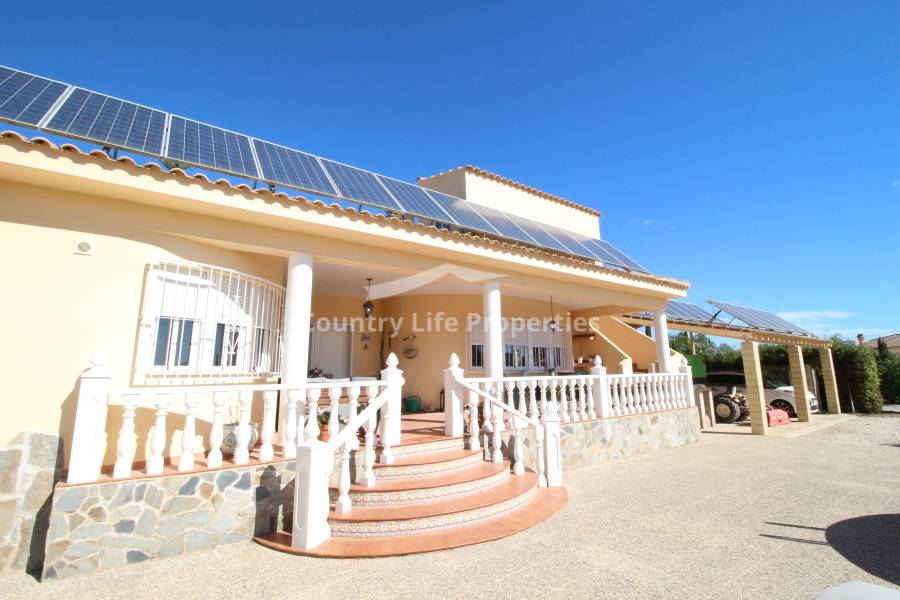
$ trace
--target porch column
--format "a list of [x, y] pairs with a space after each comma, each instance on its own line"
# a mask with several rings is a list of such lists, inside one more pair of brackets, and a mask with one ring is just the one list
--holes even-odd
[[745, 341], [741, 343], [741, 348], [751, 423], [751, 433], [758, 435], [766, 435], [768, 428], [765, 406], [764, 390], [759, 355], [758, 342]]
[[666, 373], [671, 371], [670, 360], [669, 338], [666, 315], [662, 309], [654, 312], [654, 331], [657, 350], [657, 356], [659, 367], [659, 372]]
[[501, 300], [500, 283], [496, 281], [489, 281], [484, 284], [483, 298], [484, 302], [483, 311], [487, 329], [485, 339], [485, 357], [487, 376], [493, 378], [503, 378], [504, 362], [503, 357], [502, 334]]
[[831, 348], [825, 347], [818, 348], [823, 375], [825, 396], [830, 414], [841, 414], [841, 408]]
[[798, 346], [788, 346], [787, 350], [789, 361], [791, 382], [793, 387], [795, 408], [798, 421], [807, 423], [810, 419], [809, 404], [807, 398], [807, 382], [802, 352], [802, 348]]
[[[308, 368], [309, 334], [311, 315], [313, 260], [312, 256], [307, 254], [294, 254], [289, 257], [285, 300], [284, 327], [282, 347], [282, 383], [295, 387], [299, 390], [298, 397], [305, 399]], [[286, 432], [285, 423], [287, 412], [287, 394], [281, 394], [280, 405], [279, 432]], [[299, 434], [296, 443], [302, 441], [302, 422], [297, 429]]]

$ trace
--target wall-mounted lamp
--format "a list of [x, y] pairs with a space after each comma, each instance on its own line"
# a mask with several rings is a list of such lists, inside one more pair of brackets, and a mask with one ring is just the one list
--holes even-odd
[[370, 294], [371, 288], [372, 278], [367, 278], [366, 300], [363, 304], [363, 311], [365, 318], [371, 317], [374, 311], [374, 303], [370, 299]]

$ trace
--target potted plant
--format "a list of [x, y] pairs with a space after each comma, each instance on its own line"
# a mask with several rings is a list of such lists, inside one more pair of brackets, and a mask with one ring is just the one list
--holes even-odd
[[[222, 454], [233, 455], [238, 443], [239, 411], [235, 403], [231, 403], [228, 407], [227, 418], [224, 427], [223, 441], [221, 446]], [[250, 421], [250, 440], [248, 445], [248, 449], [253, 448], [257, 442], [259, 437], [257, 423]]]
[[330, 418], [330, 410], [324, 410], [318, 414], [317, 418], [320, 432], [318, 439], [321, 441], [328, 441], [329, 437], [329, 433], [328, 426]]

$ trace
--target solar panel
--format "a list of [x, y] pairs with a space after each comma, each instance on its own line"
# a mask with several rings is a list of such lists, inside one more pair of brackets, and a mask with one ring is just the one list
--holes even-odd
[[326, 159], [322, 159], [323, 165], [337, 187], [339, 194], [342, 198], [392, 210], [402, 211], [403, 207], [394, 199], [378, 181], [373, 173]]
[[596, 259], [605, 262], [603, 257], [601, 257], [597, 251], [587, 245], [588, 238], [559, 228], [544, 224], [540, 224], [544, 229], [565, 245], [570, 248], [573, 253], [587, 258]]
[[717, 308], [739, 319], [751, 327], [785, 333], [789, 333], [805, 335], [811, 335], [810, 333], [778, 316], [763, 310], [745, 307], [710, 299], [706, 301]]
[[530, 244], [535, 245], [540, 245], [534, 238], [529, 235], [505, 213], [489, 207], [478, 205], [477, 210], [492, 227], [502, 236]]
[[596, 249], [598, 253], [608, 258], [601, 260], [622, 266], [629, 270], [650, 273], [644, 267], [623, 253], [606, 240], [592, 239], [587, 241], [592, 249]]
[[456, 223], [421, 187], [397, 180], [378, 175], [377, 179], [385, 186], [393, 197], [400, 202], [406, 212], [442, 222]]
[[263, 176], [267, 180], [288, 186], [326, 195], [335, 196], [337, 192], [329, 179], [317, 157], [309, 154], [253, 138], [253, 143]]
[[722, 323], [716, 319], [713, 314], [696, 305], [690, 303], [678, 301], [668, 301], [665, 313], [667, 317], [675, 320], [696, 322], [699, 323]]
[[62, 95], [68, 86], [64, 84], [0, 66], [0, 118], [14, 122], [31, 125], [36, 125], [46, 114]]
[[165, 157], [224, 172], [258, 179], [259, 173], [254, 160], [249, 137], [172, 114]]
[[461, 226], [497, 235], [500, 234], [471, 204], [464, 200], [432, 190], [424, 190], [455, 222]]
[[160, 155], [162, 151], [166, 114], [160, 111], [152, 109], [80, 88], [75, 88], [58, 109], [47, 124], [45, 129], [101, 143], [114, 145], [150, 154]]
[[573, 249], [568, 247], [545, 230], [536, 222], [509, 213], [508, 218], [525, 231], [539, 245], [573, 254], [579, 254]]

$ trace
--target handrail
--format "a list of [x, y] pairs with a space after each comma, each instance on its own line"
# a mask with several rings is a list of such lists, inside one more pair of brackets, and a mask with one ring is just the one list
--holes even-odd
[[391, 397], [386, 388], [373, 400], [368, 402], [368, 404], [364, 410], [358, 414], [340, 429], [339, 433], [329, 439], [326, 445], [326, 452], [333, 453], [339, 448], [349, 441], [351, 437], [356, 435], [356, 432], [368, 422], [373, 412], [377, 412]]

